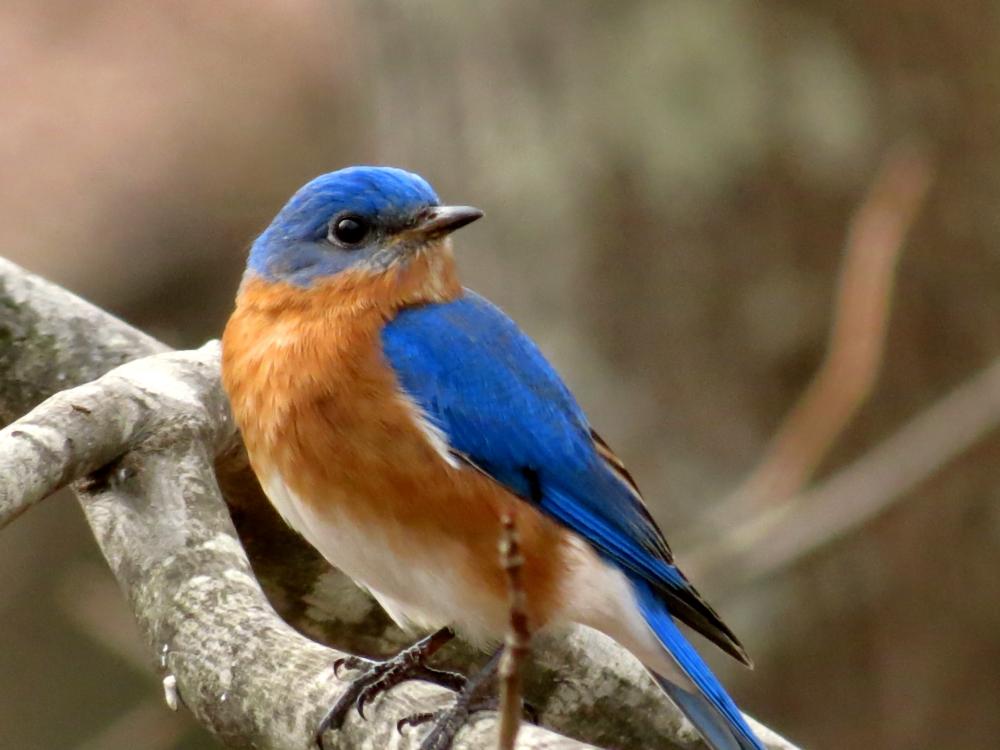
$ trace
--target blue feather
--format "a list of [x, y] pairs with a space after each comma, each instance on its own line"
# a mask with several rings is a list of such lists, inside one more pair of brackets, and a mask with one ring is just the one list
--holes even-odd
[[[470, 291], [465, 296], [450, 303], [408, 308], [383, 328], [383, 348], [404, 389], [448, 436], [452, 447], [518, 495], [532, 501], [621, 564], [665, 586], [685, 588], [690, 585], [662, 555], [667, 549], [662, 536], [633, 490], [614, 473], [596, 451], [588, 422], [575, 399], [535, 345], [497, 307]], [[530, 497], [535, 479], [542, 490], [540, 497]]]
[[715, 750], [765, 750], [763, 745], [746, 723], [737, 707], [697, 652], [688, 642], [674, 622], [661, 598], [656, 595], [647, 582], [633, 580], [633, 585], [640, 608], [647, 623], [680, 668], [691, 680], [698, 689], [698, 693], [693, 693], [659, 675], [653, 675], [667, 694], [691, 721]]

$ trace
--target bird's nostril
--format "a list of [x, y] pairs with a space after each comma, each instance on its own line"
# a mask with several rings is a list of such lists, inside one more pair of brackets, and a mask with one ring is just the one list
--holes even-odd
[[411, 215], [406, 224], [407, 228], [412, 228], [431, 220], [434, 216], [433, 209], [425, 208]]

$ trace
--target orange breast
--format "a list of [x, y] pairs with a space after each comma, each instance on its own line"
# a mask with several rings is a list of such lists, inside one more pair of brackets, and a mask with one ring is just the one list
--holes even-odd
[[[381, 353], [380, 326], [416, 294], [405, 279], [351, 279], [335, 281], [306, 290], [252, 279], [245, 283], [223, 338], [223, 379], [255, 470], [263, 478], [277, 472], [313, 514], [369, 531], [386, 546], [385, 553], [405, 566], [419, 547], [458, 550], [451, 562], [476, 600], [470, 606], [490, 606], [489, 620], [506, 618], [506, 589], [498, 553], [501, 516], [512, 514], [522, 539], [529, 616], [535, 628], [544, 624], [561, 605], [559, 584], [568, 564], [567, 537], [561, 527], [473, 468], [449, 466], [415, 422], [412, 404], [401, 397], [397, 379]], [[456, 283], [442, 287], [439, 279], [434, 283], [453, 297], [461, 292]], [[351, 297], [345, 295], [345, 283], [351, 283]]]

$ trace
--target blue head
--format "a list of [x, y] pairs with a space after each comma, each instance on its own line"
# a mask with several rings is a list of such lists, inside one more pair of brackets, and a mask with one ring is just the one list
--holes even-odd
[[280, 211], [271, 224], [254, 242], [249, 255], [248, 271], [271, 281], [284, 281], [300, 286], [309, 286], [319, 279], [327, 278], [347, 269], [362, 267], [377, 271], [404, 260], [439, 241], [452, 231], [480, 217], [483, 213], [477, 209], [462, 206], [442, 207], [432, 187], [421, 176], [398, 169], [386, 167], [355, 166], [317, 177], [299, 190]]

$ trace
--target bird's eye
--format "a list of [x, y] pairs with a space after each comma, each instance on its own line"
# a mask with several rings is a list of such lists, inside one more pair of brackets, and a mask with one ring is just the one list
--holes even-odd
[[368, 222], [360, 216], [349, 215], [336, 218], [332, 223], [330, 231], [330, 238], [345, 246], [354, 246], [362, 242], [368, 234], [370, 228]]

